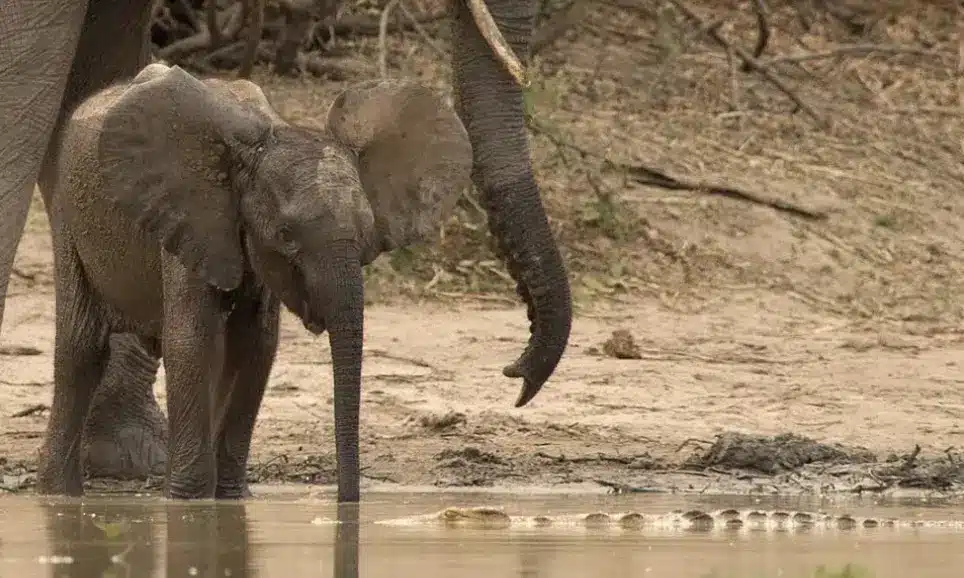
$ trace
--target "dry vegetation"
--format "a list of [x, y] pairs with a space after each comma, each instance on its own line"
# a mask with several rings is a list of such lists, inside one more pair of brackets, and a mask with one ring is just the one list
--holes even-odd
[[[673, 307], [692, 308], [724, 297], [732, 288], [749, 287], [785, 292], [819, 309], [862, 318], [956, 322], [961, 318], [962, 208], [959, 191], [964, 173], [957, 7], [950, 2], [688, 1], [606, 0], [544, 3], [527, 100], [531, 116], [533, 154], [551, 218], [566, 255], [578, 299], [651, 294]], [[313, 32], [298, 62], [309, 72], [300, 78], [279, 77], [260, 65], [253, 74], [286, 114], [299, 122], [316, 122], [332, 94], [353, 79], [377, 76], [382, 58], [390, 75], [413, 76], [449, 89], [445, 3], [404, 0], [387, 17], [385, 39], [377, 37], [384, 2], [349, 2]], [[398, 251], [372, 266], [372, 297], [474, 295], [513, 301], [508, 275], [490, 250], [483, 212], [469, 193], [443, 231], [439, 246]], [[273, 14], [270, 2], [261, 60], [270, 60]], [[760, 46], [761, 6], [767, 42]]]

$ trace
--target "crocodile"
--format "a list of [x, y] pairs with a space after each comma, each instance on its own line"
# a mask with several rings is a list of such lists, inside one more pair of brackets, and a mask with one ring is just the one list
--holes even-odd
[[431, 526], [445, 528], [502, 529], [555, 528], [586, 529], [609, 529], [623, 531], [639, 531], [643, 530], [708, 532], [721, 531], [735, 532], [744, 531], [784, 532], [821, 531], [862, 531], [881, 528], [897, 529], [912, 528], [937, 528], [949, 530], [964, 530], [964, 520], [921, 520], [858, 516], [806, 511], [753, 509], [677, 510], [660, 514], [648, 514], [636, 512], [607, 513], [602, 512], [550, 515], [510, 515], [500, 508], [486, 507], [450, 507], [434, 513], [377, 521], [378, 524], [397, 526]]

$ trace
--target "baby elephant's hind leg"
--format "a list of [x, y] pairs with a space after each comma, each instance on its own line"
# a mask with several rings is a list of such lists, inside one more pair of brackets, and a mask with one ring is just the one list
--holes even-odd
[[91, 477], [107, 477], [119, 479], [144, 479], [151, 475], [163, 475], [166, 463], [167, 424], [154, 396], [153, 389], [159, 364], [158, 354], [147, 350], [134, 334], [112, 334], [110, 340], [110, 354], [101, 383], [94, 394], [92, 405], [85, 424], [84, 438], [85, 468]]
[[81, 443], [84, 422], [95, 390], [101, 380], [107, 355], [108, 333], [101, 310], [83, 276], [78, 257], [71, 247], [61, 240], [55, 251], [56, 328], [54, 362], [54, 394], [37, 479], [38, 492], [44, 494], [62, 494], [78, 496], [83, 494], [83, 474], [81, 464]]
[[227, 321], [225, 335], [225, 366], [217, 397], [217, 444], [218, 482], [215, 497], [221, 499], [238, 499], [249, 495], [246, 482], [246, 469], [252, 434], [278, 345], [279, 329], [279, 306], [276, 299], [262, 295], [256, 298], [240, 297]]

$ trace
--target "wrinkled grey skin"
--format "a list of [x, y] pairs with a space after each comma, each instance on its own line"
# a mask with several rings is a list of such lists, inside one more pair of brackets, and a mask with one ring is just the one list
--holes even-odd
[[53, 400], [38, 491], [79, 495], [84, 490], [78, 445], [92, 394], [100, 382], [111, 332], [135, 333], [153, 355], [162, 355], [167, 376], [169, 432], [166, 491], [171, 498], [243, 498], [251, 436], [277, 348], [280, 303], [286, 305], [315, 335], [328, 330], [332, 353], [339, 501], [356, 502], [359, 496], [359, 420], [363, 326], [363, 266], [387, 250], [430, 239], [471, 180], [472, 148], [458, 114], [428, 88], [406, 80], [361, 83], [342, 92], [329, 108], [325, 132], [291, 126], [275, 113], [259, 88], [248, 81], [199, 80], [178, 67], [152, 63], [133, 79], [102, 91], [79, 105], [66, 124], [51, 194], [44, 194], [53, 237], [57, 320]]
[[[146, 41], [151, 9], [150, 0], [4, 0], [0, 18], [0, 322], [15, 251], [24, 226], [34, 181], [48, 189], [56, 160], [56, 140], [65, 117], [81, 100], [123, 78], [131, 78], [150, 61]], [[531, 166], [521, 90], [511, 79], [482, 38], [463, 2], [455, 3], [452, 59], [456, 106], [471, 139], [474, 156], [473, 179], [483, 197], [491, 229], [529, 311], [531, 338], [523, 355], [502, 373], [510, 377], [522, 377], [525, 385], [516, 406], [527, 404], [552, 374], [566, 347], [571, 325], [570, 286], [562, 259], [551, 233]], [[140, 477], [164, 468], [163, 420], [151, 390], [156, 364], [131, 335], [112, 338], [110, 359], [88, 419], [86, 444], [98, 450], [89, 455], [87, 465], [100, 473], [125, 477]], [[487, 0], [487, 7], [517, 55], [526, 55], [537, 3], [530, 0]], [[99, 400], [129, 399], [119, 412], [99, 410]], [[94, 421], [101, 415], [113, 418], [105, 422]]]

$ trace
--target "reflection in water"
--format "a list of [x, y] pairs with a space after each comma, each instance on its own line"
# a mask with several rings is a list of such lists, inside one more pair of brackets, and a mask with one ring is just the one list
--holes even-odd
[[544, 578], [545, 574], [539, 571], [543, 566], [547, 565], [545, 559], [547, 557], [551, 557], [551, 551], [547, 551], [537, 546], [529, 548], [524, 547], [519, 549], [519, 564], [518, 568], [519, 578]]
[[150, 510], [141, 504], [101, 502], [93, 505], [76, 502], [43, 503], [47, 537], [50, 547], [50, 576], [55, 578], [105, 576], [111, 575], [110, 570], [117, 576], [151, 576], [155, 568], [153, 521]]
[[168, 576], [208, 576], [255, 577], [257, 573], [249, 562], [250, 547], [245, 503], [204, 501], [206, 502], [169, 502], [167, 508], [166, 572]]
[[[258, 578], [321, 576], [333, 578], [396, 578], [400, 576], [486, 578], [494, 575], [524, 578], [583, 578], [588, 575], [651, 578], [742, 578], [748, 576], [811, 576], [818, 565], [836, 571], [850, 564], [870, 571], [878, 578], [960, 578], [964, 572], [964, 549], [960, 549], [960, 533], [937, 529], [868, 529], [857, 532], [741, 532], [737, 534], [555, 527], [524, 530], [454, 528], [437, 525], [398, 527], [374, 522], [438, 510], [446, 504], [500, 505], [496, 500], [513, 500], [508, 508], [526, 513], [607, 510], [665, 511], [673, 507], [706, 507], [706, 502], [659, 504], [619, 497], [591, 498], [539, 496], [485, 499], [475, 495], [417, 495], [367, 498], [363, 507], [315, 500], [254, 499], [243, 502], [177, 502], [132, 496], [63, 501], [24, 495], [0, 498], [0, 576], [110, 577], [154, 578], [164, 576]], [[964, 506], [949, 506], [938, 512], [902, 506], [873, 505], [854, 508], [852, 514], [933, 519], [964, 519]], [[365, 543], [360, 553], [360, 532]], [[325, 523], [334, 517], [340, 524]]]
[[[128, 577], [149, 577], [157, 574], [156, 536], [166, 520], [165, 561], [166, 576], [255, 578], [258, 574], [250, 540], [245, 502], [142, 502], [125, 500], [120, 502], [100, 501], [92, 503], [70, 502], [42, 503], [50, 554], [46, 556], [51, 578]], [[333, 578], [359, 578], [359, 505], [341, 504], [337, 508], [338, 524], [335, 532]]]
[[334, 548], [334, 563], [332, 573], [332, 578], [359, 578], [359, 534], [360, 530], [359, 517], [359, 504], [339, 503], [337, 509], [338, 524], [336, 528]]

